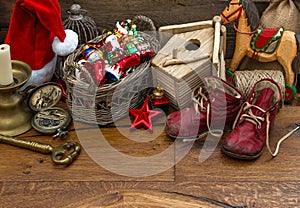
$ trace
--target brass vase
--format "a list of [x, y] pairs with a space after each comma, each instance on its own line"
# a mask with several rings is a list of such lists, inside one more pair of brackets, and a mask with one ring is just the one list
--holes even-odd
[[12, 65], [13, 77], [14, 81], [11, 85], [7, 86], [0, 86], [0, 134], [10, 136], [14, 136], [19, 135], [29, 130], [31, 127], [32, 112], [29, 108], [25, 101], [23, 96], [17, 91], [30, 79], [32, 70], [30, 66], [22, 61], [12, 60]]

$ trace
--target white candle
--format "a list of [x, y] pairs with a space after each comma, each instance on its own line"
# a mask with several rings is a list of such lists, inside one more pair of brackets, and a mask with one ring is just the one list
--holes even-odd
[[0, 85], [4, 85], [5, 86], [9, 85], [13, 83], [13, 77], [11, 60], [10, 51], [10, 46], [7, 44], [1, 44], [0, 47]]

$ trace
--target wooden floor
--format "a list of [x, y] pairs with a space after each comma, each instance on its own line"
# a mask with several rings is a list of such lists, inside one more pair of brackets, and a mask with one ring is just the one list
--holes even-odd
[[[2, 152], [0, 159], [0, 207], [6, 208], [15, 207], [52, 207], [103, 207], [116, 208], [120, 207], [155, 208], [161, 207], [166, 208], [223, 207], [300, 207], [300, 134], [296, 133], [283, 143], [278, 156], [272, 159], [266, 148], [261, 157], [255, 161], [248, 162], [231, 159], [221, 153], [219, 144], [214, 151], [210, 149], [214, 142], [205, 143], [206, 139], [199, 140], [192, 144], [188, 142], [175, 142], [166, 136], [163, 130], [164, 126], [161, 122], [154, 126], [153, 134], [144, 130], [129, 132], [129, 125], [120, 125], [119, 129], [108, 127], [99, 129], [75, 121], [69, 128], [70, 132], [67, 138], [63, 140], [59, 139], [54, 140], [33, 130], [19, 137], [25, 139], [58, 145], [68, 141], [78, 141], [79, 136], [83, 149], [77, 160], [71, 165], [67, 167], [61, 167], [53, 165], [50, 156], [32, 152], [4, 144], [0, 144], [0, 152]], [[284, 106], [277, 115], [276, 124], [272, 131], [271, 137], [272, 145], [282, 136], [294, 127], [295, 122], [300, 122], [300, 107], [292, 106]], [[190, 145], [192, 147], [181, 160], [179, 154]], [[199, 161], [200, 151], [202, 155], [212, 154], [205, 161]], [[109, 146], [117, 150], [118, 154], [111, 154]], [[133, 141], [127, 138], [139, 139], [143, 142]], [[144, 159], [148, 162], [137, 163]], [[105, 138], [101, 143], [99, 137]], [[151, 142], [152, 137], [158, 137]], [[169, 151], [166, 155], [160, 154]], [[177, 161], [176, 165], [171, 165]], [[154, 160], [146, 160], [150, 158]]]

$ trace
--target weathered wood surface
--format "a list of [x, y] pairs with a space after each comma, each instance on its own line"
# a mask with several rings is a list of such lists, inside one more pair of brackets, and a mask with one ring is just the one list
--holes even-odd
[[[72, 4], [77, 3], [81, 5], [83, 9], [88, 10], [88, 16], [94, 19], [100, 32], [104, 29], [113, 29], [116, 21], [127, 19], [139, 14], [148, 16], [153, 20], [157, 28], [163, 26], [167, 25], [187, 23], [207, 20], [211, 20], [215, 15], [219, 15], [225, 7], [227, 1], [221, 0], [157, 0], [153, 1], [149, 0], [129, 0], [131, 1], [124, 0], [112, 1], [104, 0], [100, 1], [84, 0], [71, 1], [69, 0], [59, 0], [61, 5], [62, 17], [64, 20], [67, 16], [66, 10], [69, 9]], [[10, 17], [12, 12], [15, 1], [3, 0], [0, 5], [0, 44], [4, 40], [9, 24]], [[231, 57], [233, 53], [235, 36], [235, 33], [231, 28], [228, 32], [228, 48], [227, 57]], [[265, 1], [260, 0], [255, 2], [261, 14], [266, 7], [269, 4]]]
[[[131, 207], [163, 208], [174, 207], [178, 208], [203, 207], [300, 207], [299, 197], [300, 179], [299, 133], [295, 133], [283, 143], [278, 156], [272, 159], [266, 149], [259, 159], [251, 162], [241, 161], [229, 158], [221, 153], [219, 144], [208, 159], [203, 162], [198, 162], [199, 154], [203, 147], [204, 140], [197, 141], [185, 157], [175, 166], [157, 175], [141, 178], [121, 176], [104, 169], [95, 163], [88, 155], [84, 148], [79, 157], [71, 166], [64, 168], [53, 165], [49, 155], [43, 155], [3, 144], [0, 145], [1, 156], [0, 161], [0, 191], [1, 207], [108, 207], [114, 208], [123, 207]], [[140, 142], [128, 140], [114, 128], [108, 127], [99, 129], [108, 140], [110, 144], [122, 153], [138, 157], [158, 154], [172, 145], [173, 141], [162, 132], [163, 126], [159, 124], [153, 128], [159, 135], [157, 139], [147, 142]], [[295, 122], [300, 122], [300, 108], [296, 106], [289, 106], [281, 109], [277, 117], [271, 136], [272, 148], [280, 137], [292, 129]], [[72, 130], [74, 126], [70, 126], [71, 131], [68, 137], [63, 141], [59, 139], [54, 140], [48, 136], [42, 136], [33, 130], [21, 136], [23, 138], [50, 143], [54, 145], [60, 144], [66, 141], [77, 141], [77, 135], [81, 132], [89, 132], [91, 139], [93, 134], [92, 128], [88, 125], [82, 124], [76, 125], [76, 132]], [[137, 138], [149, 139], [152, 135], [145, 131], [137, 131]], [[123, 134], [133, 134], [126, 125], [120, 125], [120, 129]], [[179, 148], [182, 143], [177, 143], [173, 148]], [[174, 150], [174, 158], [177, 156]]]
[[[104, 181], [108, 179], [111, 181], [132, 181], [144, 180], [157, 181], [174, 181], [174, 168], [171, 168], [163, 173], [146, 178], [135, 178], [125, 177], [111, 173], [111, 172], [100, 167], [97, 163], [90, 159], [89, 155], [83, 150], [80, 155], [80, 160], [75, 161], [75, 163], [66, 169], [52, 164], [51, 155], [45, 155], [5, 145], [0, 145], [0, 151], [3, 155], [0, 161], [0, 170], [5, 170], [0, 172], [0, 180], [23, 181], [45, 181], [43, 180], [52, 181]], [[109, 139], [109, 143], [115, 148], [123, 153], [137, 157], [143, 156], [149, 154], [157, 154], [170, 145], [171, 141], [167, 140], [163, 137], [147, 145], [140, 143], [130, 141], [111, 128], [104, 128], [100, 130], [104, 136]], [[54, 140], [48, 136], [43, 136], [35, 131], [33, 130], [19, 137], [27, 140], [38, 141], [46, 143], [49, 143], [54, 146], [60, 145], [67, 141], [58, 139]], [[94, 136], [90, 133], [94, 131], [90, 126], [83, 125], [82, 127], [81, 134]], [[68, 141], [78, 140], [73, 126], [68, 136]], [[15, 157], [13, 162], [11, 156], [13, 155], [22, 157]]]

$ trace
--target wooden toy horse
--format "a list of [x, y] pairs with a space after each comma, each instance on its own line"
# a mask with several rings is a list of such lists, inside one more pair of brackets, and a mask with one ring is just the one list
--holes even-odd
[[226, 24], [233, 21], [238, 21], [238, 27], [234, 22], [234, 28], [236, 31], [236, 46], [229, 70], [233, 72], [237, 69], [241, 61], [246, 55], [261, 62], [267, 62], [278, 61], [282, 66], [285, 72], [286, 92], [286, 100], [287, 98], [287, 94], [292, 95], [294, 99], [296, 92], [296, 87], [293, 85], [295, 77], [294, 72], [292, 69], [292, 63], [297, 53], [297, 43], [294, 32], [290, 31], [283, 31], [283, 28], [267, 28], [265, 29], [260, 26], [260, 18], [255, 4], [250, 0], [228, 0], [227, 6], [221, 14], [222, 23]]

